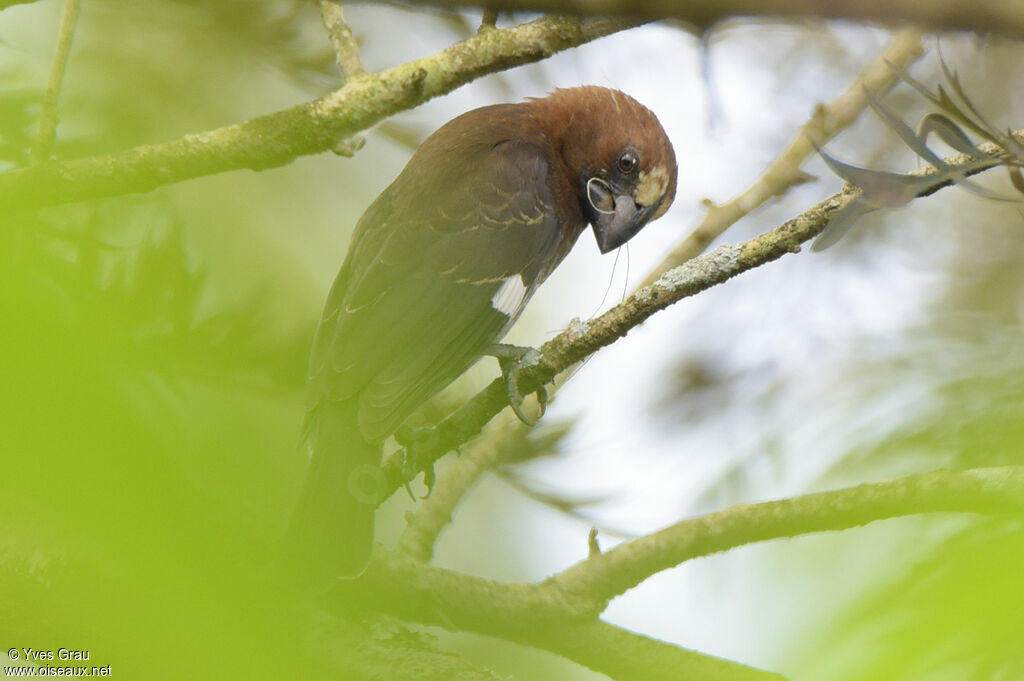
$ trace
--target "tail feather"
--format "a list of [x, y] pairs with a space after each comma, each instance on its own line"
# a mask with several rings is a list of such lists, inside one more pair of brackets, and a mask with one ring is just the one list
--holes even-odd
[[375, 504], [379, 486], [381, 445], [364, 441], [358, 426], [358, 404], [355, 399], [339, 403], [323, 402], [310, 415], [310, 431], [313, 454], [302, 493], [291, 522], [285, 545], [287, 564], [294, 567], [288, 571], [315, 587], [327, 584], [332, 578], [356, 576], [362, 572], [369, 558], [373, 542]]

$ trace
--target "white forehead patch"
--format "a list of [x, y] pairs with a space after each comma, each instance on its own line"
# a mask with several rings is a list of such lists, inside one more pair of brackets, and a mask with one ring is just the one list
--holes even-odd
[[504, 279], [501, 285], [492, 298], [492, 305], [494, 309], [511, 318], [517, 318], [524, 306], [528, 290], [521, 276], [517, 275]]
[[649, 171], [641, 171], [639, 175], [637, 190], [635, 196], [635, 201], [642, 206], [648, 206], [658, 201], [664, 194], [669, 181], [669, 174], [667, 170], [664, 166], [659, 164]]

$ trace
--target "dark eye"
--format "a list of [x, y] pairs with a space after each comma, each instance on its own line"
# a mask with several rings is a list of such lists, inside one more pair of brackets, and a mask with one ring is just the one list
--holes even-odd
[[618, 159], [617, 164], [620, 171], [624, 173], [630, 173], [635, 169], [638, 163], [637, 155], [632, 151], [625, 151]]

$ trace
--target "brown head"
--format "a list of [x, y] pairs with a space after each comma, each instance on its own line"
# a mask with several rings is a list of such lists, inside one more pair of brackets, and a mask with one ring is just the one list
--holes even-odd
[[677, 167], [672, 146], [659, 122], [653, 113], [631, 97], [619, 91], [595, 86], [555, 90], [548, 98], [532, 100], [529, 105], [560, 153], [565, 171], [575, 184], [583, 216], [592, 225], [600, 251], [604, 254], [624, 244], [649, 222], [661, 216], [671, 205], [676, 191]]

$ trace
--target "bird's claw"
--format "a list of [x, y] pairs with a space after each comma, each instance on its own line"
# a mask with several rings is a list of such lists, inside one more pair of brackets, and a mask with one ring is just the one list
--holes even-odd
[[[429, 449], [435, 445], [437, 440], [437, 433], [434, 428], [424, 427], [415, 427], [403, 425], [394, 435], [396, 442], [404, 448], [404, 456], [403, 471], [417, 471], [419, 467], [419, 452], [425, 449]], [[424, 469], [424, 483], [428, 490], [423, 499], [430, 498], [436, 479], [433, 462]], [[408, 494], [413, 500], [417, 500], [408, 482], [406, 482], [405, 487]]]
[[493, 344], [487, 353], [497, 358], [505, 382], [509, 404], [516, 416], [526, 425], [533, 426], [544, 415], [548, 401], [548, 395], [544, 385], [537, 389], [536, 394], [540, 410], [536, 417], [530, 417], [522, 409], [524, 397], [520, 392], [518, 386], [519, 375], [522, 369], [537, 364], [540, 359], [540, 353], [534, 348], [503, 344]]
[[542, 386], [535, 392], [539, 407], [539, 411], [536, 417], [529, 417], [522, 409], [522, 405], [524, 398], [519, 392], [516, 386], [516, 379], [518, 370], [514, 370], [515, 374], [511, 375], [506, 379], [507, 383], [507, 389], [510, 407], [522, 423], [528, 426], [534, 426], [545, 414], [548, 401], [548, 394], [546, 388]]

